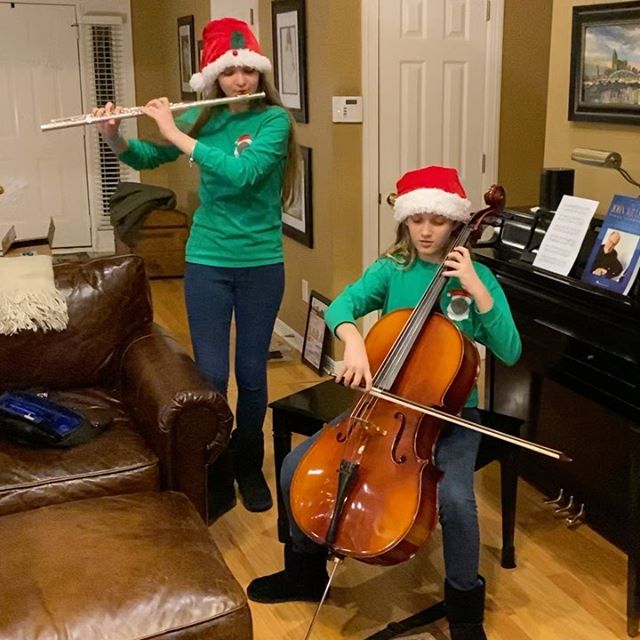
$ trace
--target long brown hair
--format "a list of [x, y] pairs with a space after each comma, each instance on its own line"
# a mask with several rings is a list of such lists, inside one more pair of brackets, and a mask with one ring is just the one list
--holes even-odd
[[[289, 110], [284, 106], [278, 92], [264, 75], [260, 72], [257, 92], [265, 92], [265, 101], [267, 105], [276, 105], [284, 108], [288, 115], [291, 124], [281, 199], [282, 204], [286, 209], [294, 203], [297, 193], [300, 154], [295, 131], [295, 122]], [[204, 107], [191, 128], [185, 133], [193, 138], [197, 138], [198, 133], [209, 119], [221, 111], [224, 107]], [[210, 98], [219, 98], [225, 95], [217, 79], [205, 97]]]

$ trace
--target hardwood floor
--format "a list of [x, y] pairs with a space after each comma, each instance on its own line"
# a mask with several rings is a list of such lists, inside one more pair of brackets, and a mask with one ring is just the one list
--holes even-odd
[[[481, 571], [487, 580], [486, 630], [491, 640], [609, 640], [626, 638], [626, 556], [585, 525], [569, 531], [561, 519], [556, 519], [551, 508], [542, 504], [543, 497], [523, 480], [519, 484], [516, 538], [517, 569], [504, 571], [499, 564], [501, 533], [498, 473], [494, 462], [475, 475], [482, 536]], [[313, 640], [364, 639], [390, 622], [413, 614], [441, 598], [443, 573], [440, 532], [437, 528], [431, 539], [416, 557], [401, 565], [383, 568], [348, 560], [338, 569], [330, 598], [321, 611], [312, 636]], [[282, 547], [277, 541], [275, 508], [264, 514], [249, 513], [240, 504], [209, 528], [234, 576], [244, 588], [255, 577], [282, 569]], [[302, 640], [315, 609], [314, 605], [302, 603], [265, 605], [251, 603], [255, 639], [260, 640]], [[181, 280], [154, 280], [152, 289], [156, 319], [189, 348], [188, 332], [184, 310]], [[269, 364], [269, 399], [280, 398], [322, 380], [294, 357], [291, 362], [273, 361]], [[271, 417], [268, 413], [265, 425], [267, 452], [265, 472], [273, 491], [274, 485], [271, 439]], [[441, 621], [427, 629], [438, 640], [449, 638], [446, 623]], [[235, 391], [232, 384], [229, 402], [234, 409]]]

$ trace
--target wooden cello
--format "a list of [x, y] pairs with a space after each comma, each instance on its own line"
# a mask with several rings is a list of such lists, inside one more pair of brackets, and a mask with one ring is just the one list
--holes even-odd
[[[476, 381], [479, 370], [479, 357], [474, 343], [443, 315], [433, 312], [447, 279], [443, 274], [442, 264], [414, 310], [397, 310], [380, 319], [366, 336], [365, 344], [373, 376], [373, 391], [360, 397], [350, 414], [335, 426], [325, 426], [316, 441], [299, 462], [291, 484], [291, 509], [297, 524], [309, 538], [327, 547], [337, 558], [352, 557], [373, 564], [396, 564], [413, 556], [429, 537], [437, 521], [437, 484], [440, 474], [434, 463], [435, 448], [444, 419], [474, 425], [457, 418]], [[504, 205], [504, 191], [495, 185], [485, 196], [486, 208], [473, 215], [449, 247], [465, 244], [487, 216], [499, 214]], [[561, 452], [555, 452], [557, 459], [567, 459]]]

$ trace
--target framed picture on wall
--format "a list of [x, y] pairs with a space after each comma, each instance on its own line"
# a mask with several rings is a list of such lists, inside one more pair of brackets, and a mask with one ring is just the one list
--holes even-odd
[[312, 200], [312, 172], [311, 151], [309, 147], [300, 146], [300, 163], [298, 175], [298, 184], [296, 188], [296, 197], [294, 201], [287, 209], [282, 211], [282, 219], [283, 233], [309, 248], [313, 248], [313, 223]]
[[313, 290], [310, 294], [301, 359], [308, 366], [318, 373], [322, 374], [322, 363], [328, 347], [330, 338], [330, 334], [324, 318], [326, 310], [331, 302], [329, 299]]
[[194, 23], [194, 16], [191, 15], [178, 18], [177, 22], [178, 26], [178, 55], [181, 91], [181, 100], [196, 100], [196, 94], [192, 89], [189, 83], [190, 78], [196, 70]]
[[569, 103], [569, 120], [582, 121], [604, 121], [617, 123], [640, 124], [640, 5], [636, 2], [623, 2], [573, 7], [573, 13]]
[[[203, 44], [203, 40], [199, 39], [197, 42], [197, 50], [195, 63], [196, 65], [194, 73], [200, 71], [200, 62], [202, 58]], [[196, 99], [199, 100], [205, 99], [205, 95], [204, 92], [196, 92]]]
[[274, 80], [283, 102], [291, 111], [296, 121], [303, 123], [308, 122], [307, 109], [306, 68], [306, 30], [305, 5], [304, 0], [272, 0], [272, 27], [274, 62]]

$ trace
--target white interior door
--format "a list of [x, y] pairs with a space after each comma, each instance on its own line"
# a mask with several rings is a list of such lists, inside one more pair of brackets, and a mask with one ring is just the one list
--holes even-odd
[[456, 167], [475, 210], [483, 207], [483, 149], [485, 110], [485, 83], [487, 35], [486, 4], [480, 0], [379, 0], [379, 182], [381, 197], [379, 209], [379, 252], [385, 250], [394, 240], [395, 224], [390, 206], [386, 202], [387, 194], [395, 191], [395, 182], [405, 171], [434, 164]]
[[249, 24], [255, 36], [260, 40], [259, 35], [258, 6], [258, 0], [211, 0], [211, 18], [216, 19], [224, 17], [234, 17], [243, 20]]
[[83, 126], [44, 133], [38, 127], [50, 119], [77, 115], [83, 112], [80, 78], [78, 44], [75, 8], [67, 5], [36, 5], [0, 2], [0, 143], [0, 185], [5, 189], [0, 198], [0, 221], [3, 225], [15, 225], [19, 236], [31, 234], [31, 227], [41, 228], [43, 221], [53, 216], [55, 228], [54, 247], [74, 247], [91, 246], [91, 230]]

